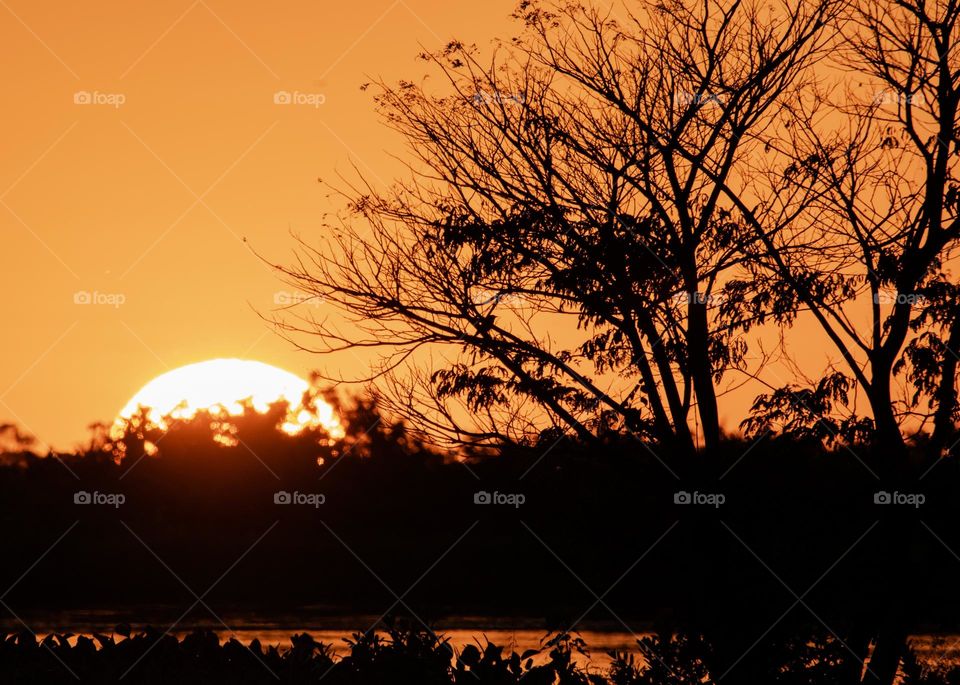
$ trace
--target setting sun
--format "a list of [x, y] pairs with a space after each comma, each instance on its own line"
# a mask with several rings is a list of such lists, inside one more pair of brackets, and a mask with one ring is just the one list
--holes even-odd
[[120, 411], [118, 420], [126, 419], [138, 413], [140, 406], [147, 409], [150, 422], [163, 426], [165, 417], [188, 418], [200, 410], [237, 415], [243, 413], [245, 402], [249, 402], [257, 412], [265, 412], [271, 404], [285, 400], [290, 408], [282, 430], [293, 435], [310, 426], [322, 426], [328, 429], [336, 429], [339, 425], [330, 404], [320, 401], [314, 411], [303, 405], [303, 397], [310, 387], [307, 381], [287, 371], [258, 361], [235, 359], [214, 359], [180, 367], [156, 377], [140, 389]]

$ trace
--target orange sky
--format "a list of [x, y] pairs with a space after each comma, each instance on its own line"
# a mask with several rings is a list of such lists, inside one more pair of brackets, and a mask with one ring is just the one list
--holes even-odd
[[[359, 90], [371, 77], [419, 79], [426, 66], [415, 58], [422, 45], [432, 50], [454, 37], [483, 46], [513, 31], [513, 0], [488, 1], [395, 0], [325, 3], [290, 0], [267, 4], [199, 0], [154, 4], [95, 1], [75, 4], [0, 0], [0, 52], [5, 86], [0, 93], [5, 119], [0, 175], [0, 223], [5, 251], [0, 283], [7, 324], [0, 354], [0, 422], [14, 421], [50, 445], [66, 449], [87, 437], [87, 425], [96, 420], [109, 420], [149, 379], [178, 366], [215, 357], [243, 357], [274, 364], [305, 377], [313, 367], [350, 377], [363, 376], [369, 360], [351, 352], [323, 359], [298, 351], [267, 328], [256, 312], [271, 313], [277, 293], [290, 291], [250, 251], [243, 239], [268, 258], [283, 263], [292, 253], [291, 228], [309, 239], [319, 234], [323, 214], [339, 206], [317, 178], [333, 179], [338, 171], [350, 174], [353, 162], [372, 180], [386, 182], [401, 172], [391, 153], [403, 154], [403, 142], [377, 122], [370, 91]], [[809, 324], [788, 332], [792, 350], [815, 374], [837, 355]], [[723, 422], [733, 429], [761, 387], [752, 384], [720, 403]], [[792, 373], [770, 364], [762, 370], [770, 384], [781, 385]], [[275, 104], [276, 93], [296, 94], [297, 104]], [[97, 294], [98, 304], [75, 304], [77, 294]], [[337, 315], [321, 304], [317, 315]]]
[[[400, 142], [377, 123], [370, 93], [358, 89], [370, 76], [413, 77], [425, 70], [415, 59], [420, 44], [433, 49], [454, 36], [481, 44], [509, 29], [512, 0], [492, 0], [482, 3], [442, 0], [366, 0], [352, 3], [293, 0], [265, 3], [190, 0], [156, 3], [93, 0], [81, 3], [0, 0], [0, 51], [4, 85], [0, 97], [5, 122], [0, 167], [0, 225], [4, 249], [0, 282], [6, 323], [0, 361], [0, 422], [14, 420], [55, 447], [67, 448], [86, 437], [89, 422], [110, 419], [139, 387], [167, 369], [213, 357], [252, 357], [304, 375], [318, 365], [360, 373], [362, 362], [349, 354], [329, 362], [297, 351], [266, 328], [253, 309], [270, 312], [276, 292], [287, 289], [252, 256], [241, 237], [270, 258], [285, 259], [292, 244], [287, 231], [317, 232], [322, 214], [335, 206], [316, 179], [349, 170], [351, 159], [385, 181], [398, 172], [387, 151], [400, 152]], [[276, 105], [277, 91], [320, 96], [304, 99], [323, 104]], [[77, 291], [99, 292], [101, 304], [74, 304]], [[74, 95], [84, 92], [100, 103], [76, 104]]]

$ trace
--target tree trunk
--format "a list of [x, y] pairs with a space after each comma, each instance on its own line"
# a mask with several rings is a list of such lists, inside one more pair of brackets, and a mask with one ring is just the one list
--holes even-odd
[[862, 625], [855, 623], [846, 636], [846, 644], [853, 653], [843, 663], [843, 673], [839, 682], [850, 684], [859, 684], [864, 676], [865, 671], [863, 666], [869, 656], [870, 638], [870, 632]]
[[911, 625], [912, 607], [908, 599], [910, 589], [919, 578], [912, 564], [909, 542], [916, 534], [915, 527], [907, 521], [900, 519], [886, 520], [881, 527], [874, 551], [873, 564], [876, 577], [876, 594], [871, 601], [868, 611], [874, 622], [874, 648], [862, 682], [866, 685], [893, 685], [902, 659], [906, 655], [908, 626]]
[[688, 423], [687, 415], [681, 402], [673, 369], [664, 348], [663, 342], [648, 314], [641, 309], [637, 309], [635, 313], [638, 330], [651, 342], [651, 354], [660, 376], [663, 389], [672, 420], [674, 430], [677, 436], [678, 446], [688, 452], [692, 452], [694, 448], [694, 441]]
[[901, 660], [906, 653], [906, 633], [901, 626], [894, 623], [881, 629], [877, 636], [872, 656], [869, 661], [862, 682], [866, 685], [893, 685], [895, 681]]
[[876, 447], [883, 452], [876, 454], [885, 469], [898, 468], [903, 462], [906, 456], [906, 445], [893, 409], [890, 383], [891, 373], [889, 367], [885, 370], [874, 363], [872, 371], [872, 380], [868, 392], [868, 397], [874, 417]]
[[636, 363], [640, 371], [643, 384], [644, 392], [647, 396], [650, 408], [654, 418], [655, 431], [658, 437], [665, 442], [674, 442], [676, 436], [661, 399], [654, 375], [648, 361], [645, 356], [638, 356]]
[[720, 437], [719, 417], [709, 352], [709, 339], [706, 303], [698, 301], [699, 296], [693, 296], [688, 307], [688, 331], [687, 335], [688, 355], [688, 363], [697, 400], [698, 413], [701, 421], [706, 450], [714, 449], [719, 445]]

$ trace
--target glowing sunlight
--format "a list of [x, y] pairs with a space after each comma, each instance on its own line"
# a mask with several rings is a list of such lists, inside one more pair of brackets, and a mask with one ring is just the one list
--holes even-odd
[[310, 388], [307, 381], [285, 370], [257, 361], [237, 359], [214, 359], [183, 366], [156, 377], [140, 389], [119, 412], [118, 423], [137, 414], [140, 407], [148, 409], [147, 417], [153, 424], [163, 427], [165, 417], [178, 418], [190, 418], [200, 410], [207, 410], [214, 414], [222, 412], [235, 416], [244, 412], [244, 402], [249, 402], [257, 412], [266, 412], [271, 404], [285, 400], [290, 404], [287, 416], [281, 427], [288, 434], [295, 434], [310, 426], [321, 426], [334, 432], [340, 427], [331, 405], [319, 400], [314, 410], [303, 405], [304, 394]]

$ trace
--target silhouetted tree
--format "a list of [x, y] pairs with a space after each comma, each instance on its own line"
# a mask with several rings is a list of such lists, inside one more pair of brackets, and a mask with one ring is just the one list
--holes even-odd
[[[766, 258], [754, 264], [758, 278], [774, 290], [786, 291], [811, 313], [842, 358], [845, 370], [830, 369], [834, 387], [845, 389], [834, 398], [851, 409], [845, 425], [837, 424], [836, 431], [870, 432], [890, 451], [903, 456], [906, 436], [931, 424], [936, 450], [945, 447], [957, 420], [956, 379], [957, 344], [960, 340], [956, 288], [948, 266], [960, 232], [957, 180], [960, 74], [957, 61], [960, 2], [895, 1], [848, 4], [837, 26], [838, 44], [836, 64], [844, 75], [839, 86], [811, 89], [804, 98], [788, 105], [789, 119], [767, 142], [781, 161], [773, 165], [768, 189], [793, 188], [790, 226], [773, 232], [769, 219], [741, 203], [740, 208], [767, 248]], [[857, 417], [845, 393], [855, 385], [863, 392], [873, 420]], [[764, 205], [791, 205], [768, 191]], [[902, 372], [909, 387], [897, 391], [894, 373]], [[761, 416], [769, 409], [773, 394], [755, 408]], [[795, 415], [811, 409], [802, 402], [795, 402]], [[818, 414], [822, 419], [838, 408], [830, 406]]]
[[[588, 441], [613, 430], [627, 430], [670, 444], [692, 447], [691, 411], [694, 407], [707, 446], [716, 446], [721, 434], [716, 396], [724, 373], [747, 365], [744, 334], [764, 314], [722, 304], [734, 275], [759, 251], [760, 241], [725, 194], [734, 185], [748, 193], [759, 132], [778, 119], [783, 97], [802, 88], [807, 67], [821, 56], [822, 30], [837, 10], [833, 0], [776, 3], [740, 2], [725, 4], [675, 0], [639, 9], [620, 20], [586, 5], [521, 3], [517, 11], [524, 32], [487, 64], [476, 50], [457, 42], [423, 58], [436, 67], [444, 84], [437, 93], [409, 81], [394, 87], [380, 83], [377, 102], [389, 125], [407, 139], [413, 156], [410, 180], [382, 190], [366, 184], [346, 191], [352, 213], [322, 248], [304, 244], [300, 263], [282, 269], [298, 286], [353, 315], [357, 330], [345, 333], [323, 322], [281, 321], [286, 331], [320, 333], [322, 352], [354, 347], [391, 348], [378, 375], [392, 372], [423, 347], [452, 347], [457, 355], [428, 374], [394, 375], [387, 385], [394, 409], [417, 420], [413, 424], [465, 443], [508, 442], [570, 431]], [[746, 280], [734, 284], [742, 298]]]

